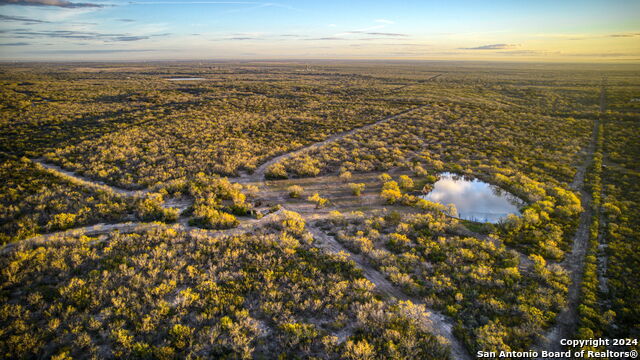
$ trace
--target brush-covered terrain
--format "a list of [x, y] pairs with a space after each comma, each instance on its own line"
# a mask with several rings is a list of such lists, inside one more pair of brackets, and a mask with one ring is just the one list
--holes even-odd
[[[640, 149], [638, 141], [640, 118], [640, 69], [631, 66], [478, 64], [424, 63], [206, 63], [4, 64], [0, 66], [0, 323], [0, 358], [159, 358], [472, 359], [478, 351], [562, 350], [560, 338], [639, 338], [640, 290], [633, 276], [640, 268]], [[491, 224], [464, 219], [453, 205], [424, 198], [446, 173], [467, 180], [481, 180], [519, 199], [518, 212]]]

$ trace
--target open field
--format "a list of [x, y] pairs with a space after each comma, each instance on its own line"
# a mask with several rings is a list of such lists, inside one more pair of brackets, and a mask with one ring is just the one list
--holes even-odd
[[[0, 358], [227, 358], [472, 359], [478, 351], [562, 350], [560, 338], [640, 338], [640, 289], [635, 278], [640, 262], [640, 68], [629, 65], [521, 65], [505, 63], [328, 62], [1, 64], [0, 73], [0, 270]], [[456, 207], [423, 199], [444, 172], [483, 181], [521, 199], [520, 211], [492, 224], [459, 219]], [[639, 349], [637, 344], [609, 349]]]

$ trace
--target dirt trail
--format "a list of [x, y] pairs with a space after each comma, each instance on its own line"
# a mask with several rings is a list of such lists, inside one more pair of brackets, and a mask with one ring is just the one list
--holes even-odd
[[[142, 197], [151, 192], [150, 189], [130, 190], [121, 188], [104, 183], [104, 182], [95, 180], [64, 169], [59, 166], [45, 162], [43, 158], [36, 158], [30, 160], [46, 169], [52, 171], [59, 176], [70, 180], [81, 185], [115, 193], [121, 195], [129, 197]], [[192, 199], [182, 198], [177, 199], [173, 198], [167, 198], [162, 205], [165, 208], [176, 208], [182, 211], [188, 208], [193, 203]]]
[[400, 86], [389, 91], [392, 92], [397, 92], [406, 88], [420, 84], [426, 83], [426, 82], [434, 80], [439, 77], [443, 75], [445, 75], [441, 73], [426, 79], [417, 81], [417, 82]]
[[589, 240], [589, 230], [593, 214], [590, 206], [592, 199], [590, 194], [585, 190], [584, 181], [586, 171], [592, 162], [596, 144], [599, 121], [595, 120], [591, 141], [587, 149], [587, 159], [578, 168], [570, 187], [580, 193], [582, 205], [584, 209], [579, 219], [579, 224], [573, 239], [572, 249], [561, 265], [569, 272], [571, 282], [568, 289], [567, 305], [563, 311], [557, 316], [555, 325], [551, 327], [547, 333], [536, 346], [535, 350], [558, 351], [563, 351], [564, 349], [559, 340], [571, 338], [575, 332], [578, 318], [577, 308], [580, 301], [580, 289], [582, 282], [585, 258]]
[[[426, 305], [422, 300], [408, 296], [387, 280], [383, 274], [373, 268], [360, 256], [352, 253], [343, 246], [333, 237], [327, 234], [313, 225], [307, 224], [307, 229], [316, 239], [316, 246], [330, 253], [345, 252], [352, 259], [363, 272], [364, 276], [375, 285], [377, 290], [384, 295], [405, 301], [410, 300], [412, 303]], [[100, 224], [41, 235], [20, 241], [7, 244], [0, 249], [0, 255], [5, 255], [17, 248], [25, 246], [36, 246], [61, 236], [81, 235], [92, 236], [107, 234], [113, 231], [118, 231], [122, 233], [133, 233], [170, 225], [158, 223], [129, 222], [114, 224]], [[453, 325], [447, 317], [430, 309], [430, 328], [436, 333], [449, 341], [453, 359], [461, 360], [471, 359], [464, 347], [453, 335]], [[271, 221], [286, 209], [282, 209], [267, 215], [260, 219], [251, 219], [243, 221], [238, 227], [224, 230], [207, 230], [191, 226], [185, 223], [177, 223], [172, 226], [182, 230], [203, 232], [211, 236], [233, 236], [240, 235], [250, 232]], [[105, 242], [107, 238], [94, 240], [91, 244]], [[317, 220], [317, 217], [311, 216], [309, 217]]]
[[[365, 277], [374, 284], [381, 293], [399, 300], [409, 300], [416, 304], [424, 304], [423, 301], [408, 296], [388, 281], [384, 275], [370, 266], [363, 258], [350, 252], [339, 243], [335, 239], [314, 226], [307, 227], [317, 241], [318, 246], [332, 253], [344, 251], [349, 255], [363, 271]], [[0, 249], [0, 255], [4, 255], [19, 245], [40, 244], [61, 235], [81, 234], [91, 236], [106, 234], [112, 231], [118, 231], [128, 233], [167, 225], [158, 223], [129, 222], [114, 224], [98, 224], [39, 236], [6, 245]], [[360, 131], [364, 131], [407, 114], [424, 108], [429, 105], [422, 105], [384, 118], [368, 125], [342, 133], [331, 136], [323, 141], [315, 143], [303, 148], [272, 158], [260, 166], [251, 174], [229, 179], [230, 181], [242, 183], [263, 182], [265, 172], [271, 165], [338, 140]], [[53, 171], [62, 176], [89, 187], [95, 187], [126, 196], [139, 196], [148, 193], [148, 189], [134, 191], [116, 187], [73, 173], [53, 164], [47, 163], [41, 158], [31, 160], [45, 168]], [[448, 318], [438, 312], [430, 311], [431, 327], [435, 333], [447, 339], [451, 345], [452, 359], [471, 359], [465, 348], [453, 334], [453, 324]], [[203, 231], [212, 236], [229, 236], [238, 235], [252, 231], [270, 221], [283, 210], [279, 210], [266, 216], [259, 220], [255, 219], [243, 220], [237, 228], [223, 230], [205, 230], [188, 225], [187, 220], [183, 218], [175, 226], [188, 231]], [[305, 220], [317, 220], [319, 214], [307, 214]], [[427, 81], [438, 78], [441, 73], [426, 80]], [[106, 241], [100, 239], [95, 242]]]
[[110, 191], [127, 196], [134, 196], [148, 193], [149, 189], [137, 190], [129, 190], [109, 185], [103, 182], [94, 180], [64, 169], [59, 166], [45, 162], [43, 158], [30, 159], [35, 163], [36, 163], [45, 168], [54, 171], [58, 175], [79, 183], [86, 186]]
[[286, 153], [272, 158], [260, 166], [251, 174], [229, 179], [229, 181], [243, 183], [256, 182], [260, 182], [264, 180], [264, 175], [266, 171], [270, 166], [279, 162], [321, 147], [332, 142], [340, 140], [345, 137], [353, 134], [359, 131], [365, 131], [373, 127], [395, 119], [399, 117], [426, 107], [428, 105], [423, 105], [411, 109], [405, 110], [399, 113], [384, 118], [368, 125], [361, 127], [355, 128], [349, 131], [333, 135], [326, 139], [320, 142], [314, 143], [310, 145], [291, 152]]
[[[600, 227], [598, 237], [598, 261], [597, 268], [599, 284], [599, 288], [602, 293], [608, 295], [609, 292], [607, 275], [608, 259], [606, 251], [608, 247], [606, 233], [607, 225], [604, 211], [599, 211], [599, 223]], [[606, 111], [606, 78], [603, 79], [600, 96], [600, 115], [599, 124], [605, 125], [601, 115]], [[610, 298], [606, 295], [604, 301], [605, 307], [603, 308], [610, 308]], [[600, 150], [602, 153], [603, 159], [603, 163], [606, 162], [606, 154], [603, 146]], [[604, 187], [601, 187], [600, 195], [601, 199], [605, 199]], [[602, 137], [605, 134], [598, 134]]]
[[[412, 303], [426, 305], [422, 300], [408, 296], [386, 279], [384, 275], [369, 265], [362, 256], [354, 254], [347, 249], [334, 238], [315, 226], [307, 223], [307, 229], [314, 237], [317, 242], [316, 246], [328, 252], [333, 253], [345, 252], [351, 258], [363, 272], [364, 276], [375, 285], [377, 290], [384, 295], [405, 301], [409, 299]], [[437, 334], [445, 338], [449, 341], [451, 348], [451, 355], [453, 359], [458, 360], [472, 359], [462, 344], [453, 334], [453, 325], [449, 318], [435, 311], [429, 309], [430, 315], [429, 317], [432, 323], [431, 329]]]
[[125, 222], [127, 223], [107, 224], [102, 223], [94, 225], [71, 229], [63, 231], [34, 236], [34, 237], [6, 244], [0, 250], [0, 255], [4, 255], [11, 251], [15, 248], [22, 245], [41, 245], [54, 238], [60, 236], [84, 235], [89, 236], [94, 236], [108, 233], [115, 230], [125, 233], [129, 233], [137, 231], [145, 230], [160, 226], [165, 224], [155, 223], [133, 222]]
[[35, 236], [30, 238], [6, 244], [0, 250], [0, 255], [4, 255], [11, 251], [20, 245], [40, 245], [57, 237], [64, 236], [78, 236], [82, 235], [91, 236], [95, 236], [109, 233], [113, 231], [118, 231], [122, 233], [130, 233], [144, 231], [163, 226], [174, 226], [186, 231], [199, 231], [204, 232], [213, 237], [222, 236], [233, 236], [247, 233], [273, 220], [274, 217], [281, 213], [281, 210], [269, 214], [259, 219], [249, 219], [241, 221], [240, 225], [234, 228], [221, 230], [209, 230], [189, 225], [184, 217], [180, 222], [173, 224], [167, 224], [155, 222], [132, 222], [109, 224], [104, 223], [77, 228]]

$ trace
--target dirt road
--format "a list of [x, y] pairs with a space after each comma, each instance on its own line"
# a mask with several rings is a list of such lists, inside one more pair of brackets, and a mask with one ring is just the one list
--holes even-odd
[[65, 170], [61, 167], [50, 163], [45, 162], [43, 158], [30, 159], [44, 168], [55, 172], [57, 176], [63, 177], [86, 186], [111, 191], [118, 194], [128, 196], [133, 196], [145, 194], [150, 191], [146, 189], [142, 190], [129, 190], [109, 185], [101, 181], [97, 181], [89, 178], [67, 170]]
[[[424, 301], [407, 295], [395, 286], [381, 273], [375, 269], [361, 256], [353, 253], [346, 248], [333, 237], [312, 224], [308, 224], [307, 229], [314, 237], [316, 241], [316, 246], [330, 253], [337, 253], [342, 252], [348, 254], [350, 259], [354, 261], [359, 268], [363, 271], [363, 275], [376, 286], [376, 290], [385, 295], [396, 299], [406, 301], [408, 300], [415, 304], [420, 304], [425, 305]], [[431, 321], [430, 328], [434, 333], [447, 339], [451, 347], [451, 351], [452, 359], [459, 360], [472, 359], [463, 345], [453, 334], [453, 325], [450, 319], [443, 315], [435, 311], [428, 309], [430, 313], [429, 317]]]
[[580, 289], [582, 282], [585, 258], [589, 240], [589, 230], [593, 214], [591, 207], [592, 196], [585, 190], [584, 180], [587, 169], [593, 161], [599, 121], [595, 121], [592, 138], [587, 150], [587, 159], [578, 168], [570, 187], [580, 193], [582, 206], [584, 210], [579, 219], [579, 223], [573, 239], [572, 249], [561, 265], [569, 272], [571, 282], [568, 289], [567, 306], [556, 318], [556, 323], [549, 330], [535, 348], [538, 351], [543, 350], [556, 352], [565, 350], [560, 343], [561, 339], [571, 338], [575, 332], [578, 318], [577, 308], [580, 301]]
[[259, 182], [263, 181], [265, 172], [270, 166], [282, 161], [304, 153], [311, 150], [319, 148], [332, 142], [338, 141], [345, 137], [353, 134], [359, 131], [364, 131], [381, 124], [395, 119], [399, 117], [426, 107], [428, 105], [424, 105], [403, 111], [394, 115], [389, 116], [365, 126], [352, 129], [352, 130], [331, 136], [324, 140], [299, 149], [294, 151], [283, 154], [272, 158], [257, 168], [253, 173], [233, 178], [229, 178], [230, 181], [242, 183]]

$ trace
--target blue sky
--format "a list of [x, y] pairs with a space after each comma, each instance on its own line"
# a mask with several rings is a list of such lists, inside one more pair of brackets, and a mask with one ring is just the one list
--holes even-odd
[[233, 59], [397, 59], [547, 61], [640, 61], [640, 1], [609, 0], [605, 1], [441, 1], [281, 1], [273, 2], [251, 1], [184, 1], [140, 0], [136, 1], [50, 0], [0, 0], [0, 60], [42, 60]]

